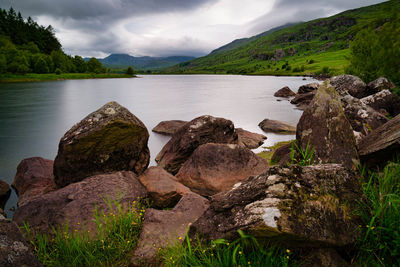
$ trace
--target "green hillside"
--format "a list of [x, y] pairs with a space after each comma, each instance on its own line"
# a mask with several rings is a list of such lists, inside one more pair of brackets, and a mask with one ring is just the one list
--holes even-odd
[[314, 20], [278, 30], [244, 44], [232, 50], [218, 49], [206, 56], [168, 68], [164, 72], [171, 73], [201, 73], [234, 74], [275, 75], [298, 75], [327, 74], [334, 75], [343, 73], [348, 64], [349, 48], [351, 41], [360, 30], [368, 27], [377, 28], [385, 23], [389, 14], [400, 12], [400, 1], [393, 0], [379, 4], [346, 11], [330, 17]]

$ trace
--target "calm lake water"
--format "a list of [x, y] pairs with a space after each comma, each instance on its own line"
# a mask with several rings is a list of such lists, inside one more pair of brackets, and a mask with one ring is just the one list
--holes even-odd
[[[171, 75], [153, 76], [149, 75], [134, 79], [69, 80], [65, 81], [32, 83], [0, 84], [0, 178], [11, 184], [16, 172], [16, 167], [22, 159], [35, 156], [54, 159], [57, 153], [59, 140], [70, 127], [109, 101], [116, 101], [127, 108], [145, 123], [150, 133], [149, 146], [151, 154], [151, 165], [155, 165], [154, 158], [169, 138], [150, 131], [159, 121], [172, 119], [191, 120], [202, 115], [209, 115], [231, 119], [235, 125], [254, 132], [263, 133], [258, 126], [259, 122], [266, 118], [280, 120], [294, 124], [298, 122], [302, 112], [298, 110], [286, 100], [279, 101], [273, 96], [274, 92], [286, 85], [296, 92], [299, 86], [313, 81], [310, 77], [305, 81], [300, 77], [240, 76], [218, 75]], [[264, 133], [268, 138], [264, 144], [268, 146], [280, 141], [293, 139], [294, 135], [280, 135]], [[5, 208], [7, 214], [11, 216], [10, 208], [16, 205], [17, 197], [14, 191]]]

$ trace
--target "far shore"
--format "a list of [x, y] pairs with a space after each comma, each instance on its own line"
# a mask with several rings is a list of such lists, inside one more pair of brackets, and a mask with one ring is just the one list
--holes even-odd
[[138, 76], [134, 75], [123, 74], [113, 73], [96, 74], [90, 73], [68, 73], [56, 74], [52, 73], [48, 74], [40, 74], [31, 73], [22, 75], [12, 74], [8, 74], [0, 75], [0, 83], [14, 83], [31, 82], [54, 81], [66, 80], [85, 79], [96, 79], [117, 78], [134, 78]]

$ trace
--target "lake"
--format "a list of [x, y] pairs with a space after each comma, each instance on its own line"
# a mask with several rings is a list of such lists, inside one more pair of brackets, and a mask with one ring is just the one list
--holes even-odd
[[[37, 156], [52, 159], [56, 157], [59, 140], [65, 132], [91, 112], [96, 110], [109, 101], [116, 101], [127, 108], [145, 124], [150, 134], [149, 145], [151, 156], [150, 165], [155, 165], [154, 158], [169, 138], [152, 132], [151, 129], [163, 120], [191, 120], [202, 115], [210, 115], [232, 120], [236, 126], [253, 132], [264, 133], [257, 124], [266, 118], [274, 119], [296, 124], [302, 113], [286, 100], [279, 101], [273, 96], [274, 92], [286, 85], [296, 92], [299, 86], [315, 81], [308, 77], [306, 81], [299, 77], [246, 76], [224, 75], [144, 75], [139, 78], [121, 79], [74, 80], [33, 83], [0, 84], [0, 178], [10, 184], [14, 178], [17, 166], [22, 159]], [[280, 141], [293, 139], [294, 135], [281, 135], [265, 133], [268, 138], [264, 144], [268, 146]], [[8, 216], [12, 214], [10, 208], [16, 205], [17, 197], [14, 190], [5, 208]]]

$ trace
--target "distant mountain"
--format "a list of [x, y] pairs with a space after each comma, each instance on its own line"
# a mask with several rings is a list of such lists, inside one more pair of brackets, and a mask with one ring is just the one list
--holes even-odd
[[254, 36], [247, 38], [245, 38], [237, 39], [231, 42], [212, 51], [210, 54], [214, 54], [216, 53], [223, 52], [235, 49], [246, 44], [251, 42], [264, 36], [266, 36], [275, 32], [279, 30], [293, 26], [300, 23], [301, 22], [296, 22], [298, 23], [290, 23], [276, 27], [264, 32]]
[[114, 68], [123, 68], [131, 66], [135, 69], [140, 70], [155, 70], [164, 68], [195, 59], [195, 57], [183, 56], [158, 57], [148, 57], [150, 56], [137, 57], [131, 56], [127, 54], [112, 54], [107, 57], [99, 60], [105, 67]]

